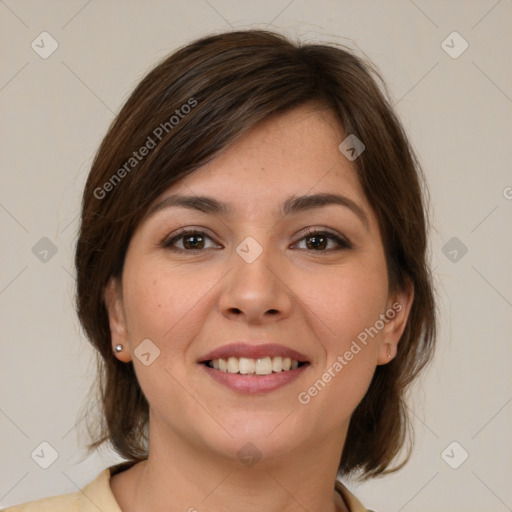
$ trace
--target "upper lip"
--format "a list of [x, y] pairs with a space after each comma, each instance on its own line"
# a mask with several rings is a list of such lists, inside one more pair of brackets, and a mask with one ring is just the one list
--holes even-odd
[[254, 344], [243, 342], [236, 342], [225, 345], [214, 350], [199, 359], [201, 363], [222, 358], [226, 359], [230, 357], [242, 357], [256, 359], [267, 357], [288, 357], [293, 360], [301, 362], [308, 362], [308, 358], [303, 354], [295, 350], [279, 344]]

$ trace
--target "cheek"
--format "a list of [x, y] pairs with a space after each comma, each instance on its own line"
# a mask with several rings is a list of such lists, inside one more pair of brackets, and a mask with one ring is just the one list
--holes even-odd
[[387, 297], [387, 281], [386, 270], [379, 265], [354, 262], [339, 267], [335, 269], [331, 268], [315, 272], [314, 278], [301, 276], [302, 298], [317, 320], [318, 324], [322, 326], [322, 339], [330, 342], [323, 343], [327, 351], [342, 350], [364, 330], [374, 325], [385, 308]]
[[314, 313], [311, 317], [321, 331], [320, 337], [325, 353], [325, 359], [320, 361], [308, 388], [299, 397], [300, 403], [317, 410], [319, 415], [328, 408], [331, 412], [323, 428], [332, 427], [341, 421], [345, 421], [351, 414], [366, 392], [375, 372], [379, 333], [370, 330], [384, 313], [387, 297], [387, 276], [385, 266], [376, 259], [359, 262], [348, 263], [335, 271], [331, 268], [324, 273], [316, 273], [314, 281], [309, 279], [302, 281], [305, 302], [310, 310]]
[[[199, 276], [197, 272], [188, 273], [154, 258], [135, 257], [127, 261], [123, 275], [123, 284], [124, 300], [130, 345], [133, 356], [133, 362], [138, 381], [152, 408], [164, 417], [171, 413], [171, 403], [174, 407], [187, 402], [188, 395], [183, 392], [182, 383], [186, 382], [187, 371], [184, 359], [188, 347], [195, 338], [203, 323], [202, 312], [208, 297], [207, 292], [216, 282], [211, 283], [204, 275]], [[151, 362], [148, 366], [137, 354], [137, 348], [142, 341], [147, 339], [151, 340], [158, 348], [149, 347]], [[153, 353], [158, 355], [153, 360]]]
[[187, 272], [186, 268], [173, 267], [164, 261], [149, 258], [144, 264], [127, 265], [123, 278], [125, 285], [124, 292], [126, 313], [130, 338], [133, 340], [151, 338], [165, 353], [181, 351], [186, 346], [200, 327], [203, 312], [209, 297], [208, 293], [215, 285], [218, 280], [197, 271]]

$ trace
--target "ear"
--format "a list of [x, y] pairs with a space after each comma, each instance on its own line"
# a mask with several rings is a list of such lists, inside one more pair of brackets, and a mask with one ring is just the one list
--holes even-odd
[[382, 331], [381, 341], [379, 347], [379, 351], [377, 364], [380, 365], [386, 364], [392, 361], [396, 355], [398, 349], [398, 345], [407, 323], [414, 298], [414, 285], [409, 281], [404, 290], [390, 296], [385, 314], [385, 325]]
[[[112, 277], [105, 288], [104, 293], [104, 298], [105, 304], [109, 318], [109, 323], [111, 335], [112, 351], [116, 358], [123, 362], [127, 362], [131, 361], [130, 350], [128, 340], [128, 335], [122, 295], [122, 289], [120, 280]], [[113, 349], [119, 344], [123, 345], [123, 351], [117, 352]]]

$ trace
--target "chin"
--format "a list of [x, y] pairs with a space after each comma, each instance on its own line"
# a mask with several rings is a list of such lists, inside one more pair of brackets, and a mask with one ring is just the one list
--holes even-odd
[[209, 444], [211, 449], [223, 455], [230, 454], [230, 458], [234, 458], [245, 464], [245, 459], [271, 460], [285, 456], [302, 445], [307, 439], [306, 426], [297, 422], [291, 409], [283, 408], [281, 412], [247, 412], [233, 414], [232, 418], [224, 418], [223, 425], [230, 434], [216, 436], [214, 440], [210, 437], [211, 431], [205, 433], [205, 441]]

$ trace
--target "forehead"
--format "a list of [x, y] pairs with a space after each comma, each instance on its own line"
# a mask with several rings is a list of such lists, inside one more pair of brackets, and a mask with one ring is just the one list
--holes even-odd
[[175, 183], [160, 196], [155, 203], [170, 193], [192, 194], [216, 197], [220, 200], [231, 204], [235, 210], [240, 209], [260, 211], [263, 205], [281, 207], [284, 196], [339, 192], [362, 205], [364, 209], [369, 207], [360, 185], [354, 165], [337, 148], [346, 136], [334, 111], [314, 105], [303, 105], [287, 112], [269, 118], [255, 126], [211, 161]]

